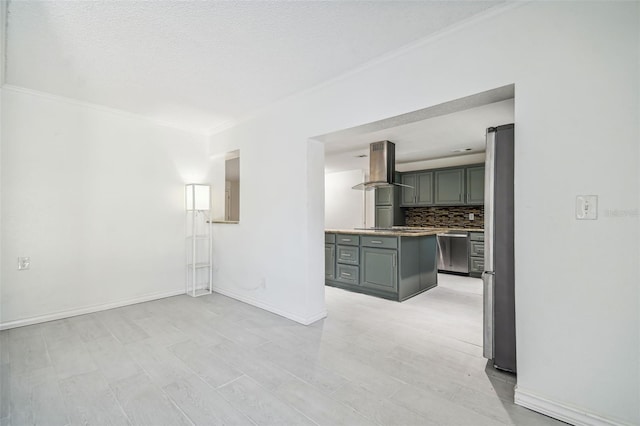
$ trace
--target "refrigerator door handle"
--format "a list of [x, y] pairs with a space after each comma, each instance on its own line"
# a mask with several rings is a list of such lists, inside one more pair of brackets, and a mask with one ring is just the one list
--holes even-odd
[[492, 271], [484, 271], [482, 275], [483, 285], [483, 348], [483, 356], [488, 359], [494, 359], [494, 283], [495, 273]]
[[495, 162], [496, 128], [488, 128], [486, 134], [485, 173], [485, 197], [484, 210], [485, 214], [484, 239], [484, 265], [487, 270], [482, 274], [483, 284], [483, 356], [488, 359], [494, 359], [494, 300], [495, 270], [493, 253], [494, 233], [494, 226], [495, 166]]

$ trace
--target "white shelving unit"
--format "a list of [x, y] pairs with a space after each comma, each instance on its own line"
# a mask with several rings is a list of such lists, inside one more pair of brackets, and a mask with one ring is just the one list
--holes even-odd
[[210, 186], [201, 184], [188, 184], [186, 188], [186, 218], [185, 222], [186, 236], [186, 292], [189, 296], [196, 297], [212, 293], [212, 239], [210, 225]]

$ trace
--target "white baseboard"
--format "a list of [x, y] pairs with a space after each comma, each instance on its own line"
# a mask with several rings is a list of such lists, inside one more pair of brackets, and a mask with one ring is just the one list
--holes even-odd
[[213, 291], [232, 298], [281, 316], [299, 323], [303, 325], [309, 325], [327, 316], [326, 309], [314, 315], [308, 317], [304, 317], [288, 312], [282, 310], [266, 303], [239, 293], [227, 288], [215, 287], [214, 285]]
[[631, 424], [619, 420], [609, 419], [576, 407], [572, 406], [546, 398], [524, 389], [517, 385], [515, 389], [514, 400], [515, 404], [549, 416], [576, 426], [631, 426]]
[[41, 323], [81, 315], [97, 312], [120, 307], [135, 304], [164, 298], [183, 294], [185, 293], [184, 289], [151, 294], [109, 303], [84, 307], [23, 319], [0, 323], [0, 330], [8, 329]]

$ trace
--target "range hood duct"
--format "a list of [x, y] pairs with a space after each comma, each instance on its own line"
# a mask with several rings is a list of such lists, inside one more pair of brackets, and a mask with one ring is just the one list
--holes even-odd
[[394, 182], [395, 172], [395, 144], [389, 141], [374, 142], [370, 144], [370, 154], [369, 181], [356, 185], [351, 189], [362, 190], [371, 190], [377, 187], [399, 186], [410, 187], [410, 186]]

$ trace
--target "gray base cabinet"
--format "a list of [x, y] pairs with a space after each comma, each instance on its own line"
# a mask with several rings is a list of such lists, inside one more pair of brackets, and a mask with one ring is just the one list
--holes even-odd
[[335, 244], [325, 244], [325, 279], [335, 279]]
[[335, 279], [335, 267], [336, 263], [335, 252], [335, 244], [336, 240], [335, 238], [335, 234], [325, 234], [325, 279]]
[[[326, 275], [325, 284], [393, 300], [400, 301], [410, 298], [437, 285], [436, 246], [436, 236], [411, 237], [363, 235], [326, 234], [325, 241], [330, 240], [337, 242], [334, 259], [335, 263], [335, 273], [333, 277]], [[348, 240], [351, 245], [341, 245], [341, 240]], [[332, 261], [325, 258], [325, 268], [330, 270], [326, 263]], [[357, 262], [353, 260], [355, 253], [359, 254]], [[353, 245], [356, 240], [358, 245]]]
[[397, 293], [397, 250], [389, 249], [381, 249], [366, 247], [362, 247], [362, 279], [361, 284], [363, 287], [393, 293]]
[[469, 259], [469, 276], [473, 277], [480, 278], [484, 270], [484, 232], [471, 232], [469, 235], [470, 242]]

